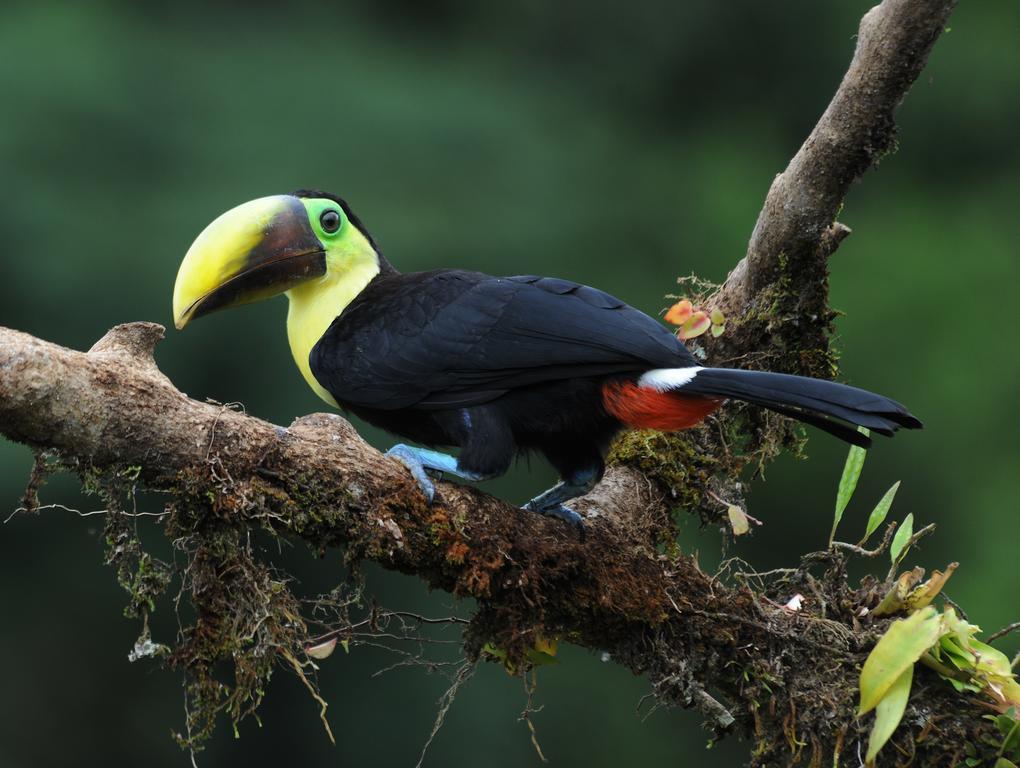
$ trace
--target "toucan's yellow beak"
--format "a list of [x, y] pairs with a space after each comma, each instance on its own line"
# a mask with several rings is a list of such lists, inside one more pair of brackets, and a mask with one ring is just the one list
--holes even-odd
[[193, 319], [223, 308], [261, 300], [279, 294], [304, 281], [324, 275], [326, 271], [325, 248], [314, 234], [306, 207], [299, 197], [280, 195], [253, 200], [227, 211], [206, 227], [189, 249], [179, 269], [173, 294], [173, 313], [176, 327], [181, 330]]

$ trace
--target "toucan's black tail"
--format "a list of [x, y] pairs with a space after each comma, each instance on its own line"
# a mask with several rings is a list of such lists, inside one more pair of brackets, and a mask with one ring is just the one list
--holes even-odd
[[732, 369], [703, 368], [677, 389], [684, 393], [722, 396], [753, 403], [819, 428], [847, 442], [864, 447], [870, 446], [870, 439], [847, 424], [865, 427], [874, 432], [891, 437], [899, 427], [911, 429], [922, 428], [922, 423], [901, 404], [883, 396], [861, 389], [829, 381], [777, 373]]

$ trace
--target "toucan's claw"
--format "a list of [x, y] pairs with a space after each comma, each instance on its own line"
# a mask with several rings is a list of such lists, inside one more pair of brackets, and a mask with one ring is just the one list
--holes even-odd
[[593, 468], [586, 468], [573, 473], [565, 480], [526, 503], [523, 508], [543, 515], [560, 519], [568, 523], [578, 531], [583, 542], [585, 533], [583, 517], [563, 503], [589, 492], [596, 485], [601, 473]]
[[539, 507], [532, 501], [524, 505], [523, 509], [541, 514], [545, 516], [556, 518], [564, 521], [576, 529], [580, 537], [581, 541], [585, 541], [585, 531], [584, 518], [577, 512], [562, 504], [556, 504], [544, 507]]

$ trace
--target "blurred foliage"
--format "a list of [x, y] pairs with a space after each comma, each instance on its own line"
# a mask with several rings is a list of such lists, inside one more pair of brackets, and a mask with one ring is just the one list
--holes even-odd
[[[169, 321], [170, 290], [179, 259], [197, 232], [223, 209], [257, 196], [311, 186], [346, 195], [399, 269], [457, 266], [502, 273], [543, 273], [584, 280], [654, 314], [681, 274], [721, 280], [743, 251], [766, 189], [823, 110], [850, 58], [858, 19], [870, 3], [752, 2], [539, 3], [379, 2], [368, 4], [29, 3], [10, 0], [0, 7], [0, 322], [73, 347], [87, 348], [112, 324], [133, 320]], [[1020, 6], [1003, 0], [962, 4], [900, 115], [900, 148], [849, 197], [841, 218], [855, 230], [831, 263], [844, 379], [900, 398], [925, 420], [927, 429], [876, 447], [858, 492], [877, 499], [894, 480], [904, 481], [896, 504], [941, 526], [913, 558], [962, 564], [950, 591], [989, 630], [1016, 617], [1001, 577], [1015, 557], [1019, 358], [1014, 351], [1012, 292], [1020, 280], [1013, 207], [1019, 200], [1020, 47], [1014, 44]], [[0, 765], [184, 763], [166, 728], [183, 715], [177, 676], [126, 661], [138, 627], [120, 617], [122, 601], [114, 575], [101, 567], [103, 536], [94, 519], [53, 510], [0, 527], [5, 682], [0, 700]], [[320, 678], [339, 746], [331, 747], [298, 680], [278, 674], [262, 718], [235, 741], [222, 732], [205, 759], [209, 762], [412, 764], [428, 734], [445, 681], [412, 669], [370, 677], [388, 661], [362, 650], [332, 657]], [[745, 753], [737, 743], [705, 751], [694, 713], [659, 711], [645, 721], [634, 713], [646, 685], [597, 657], [565, 646], [539, 675], [534, 723], [545, 754], [558, 765], [697, 760], [702, 765], [733, 765]], [[167, 375], [193, 396], [243, 402], [250, 412], [281, 423], [321, 407], [289, 360], [281, 300], [209, 318], [164, 342], [157, 356]], [[753, 490], [750, 512], [766, 523], [729, 549], [764, 569], [825, 542], [825, 510], [845, 449], [824, 436], [812, 436], [809, 464], [782, 459]], [[463, 688], [425, 764], [472, 765], [483, 752], [492, 766], [537, 763], [526, 725], [516, 721], [528, 695], [495, 664], [488, 664]], [[452, 598], [426, 594], [414, 580], [369, 571], [367, 588], [388, 606], [448, 614]], [[293, 551], [279, 557], [311, 593], [334, 585], [341, 557]], [[0, 443], [2, 504], [14, 509], [33, 462], [27, 449]], [[520, 500], [551, 479], [538, 465], [489, 487]], [[720, 556], [719, 536], [691, 527], [683, 536], [707, 567]], [[41, 489], [42, 502], [76, 503], [76, 484], [67, 478]]]

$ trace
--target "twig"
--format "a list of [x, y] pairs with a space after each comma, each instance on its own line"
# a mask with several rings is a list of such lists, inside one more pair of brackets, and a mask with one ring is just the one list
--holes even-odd
[[59, 503], [52, 503], [28, 509], [21, 507], [16, 508], [2, 523], [6, 524], [19, 514], [28, 513], [36, 513], [53, 509], [71, 512], [82, 518], [100, 515], [106, 515], [112, 512], [120, 516], [131, 518], [149, 517], [162, 518], [167, 516], [168, 512], [152, 512], [102, 509], [85, 512]]
[[316, 688], [308, 679], [304, 671], [300, 662], [287, 649], [281, 649], [280, 653], [291, 665], [302, 682], [313, 698], [320, 706], [320, 719], [328, 737], [333, 745], [337, 744], [335, 738], [328, 721], [326, 715], [328, 704], [321, 696]]
[[964, 609], [948, 595], [946, 591], [942, 589], [940, 595], [944, 602], [951, 606], [956, 611], [957, 615], [965, 621], [969, 621], [969, 617]]
[[461, 686], [469, 680], [477, 667], [475, 663], [465, 661], [457, 671], [449, 687], [440, 699], [437, 716], [427, 740], [422, 749], [416, 768], [421, 768], [428, 750], [435, 737], [444, 724], [446, 716]]
[[541, 711], [541, 707], [537, 708], [533, 708], [533, 698], [537, 683], [537, 672], [532, 670], [530, 686], [526, 675], [524, 679], [525, 690], [527, 694], [527, 698], [525, 707], [518, 718], [524, 721], [528, 727], [532, 744], [541, 762], [545, 763], [549, 762], [545, 756], [538, 741], [537, 732], [531, 718], [531, 714]]
[[863, 557], [871, 558], [879, 556], [887, 550], [892, 540], [894, 532], [897, 526], [897, 522], [891, 522], [886, 528], [881, 541], [876, 548], [869, 550], [857, 545], [839, 541], [832, 541], [831, 548], [845, 550]]
[[1014, 622], [1009, 625], [997, 631], [989, 636], [986, 642], [990, 644], [990, 643], [1007, 635], [1019, 629], [1020, 629], [1020, 622]]

